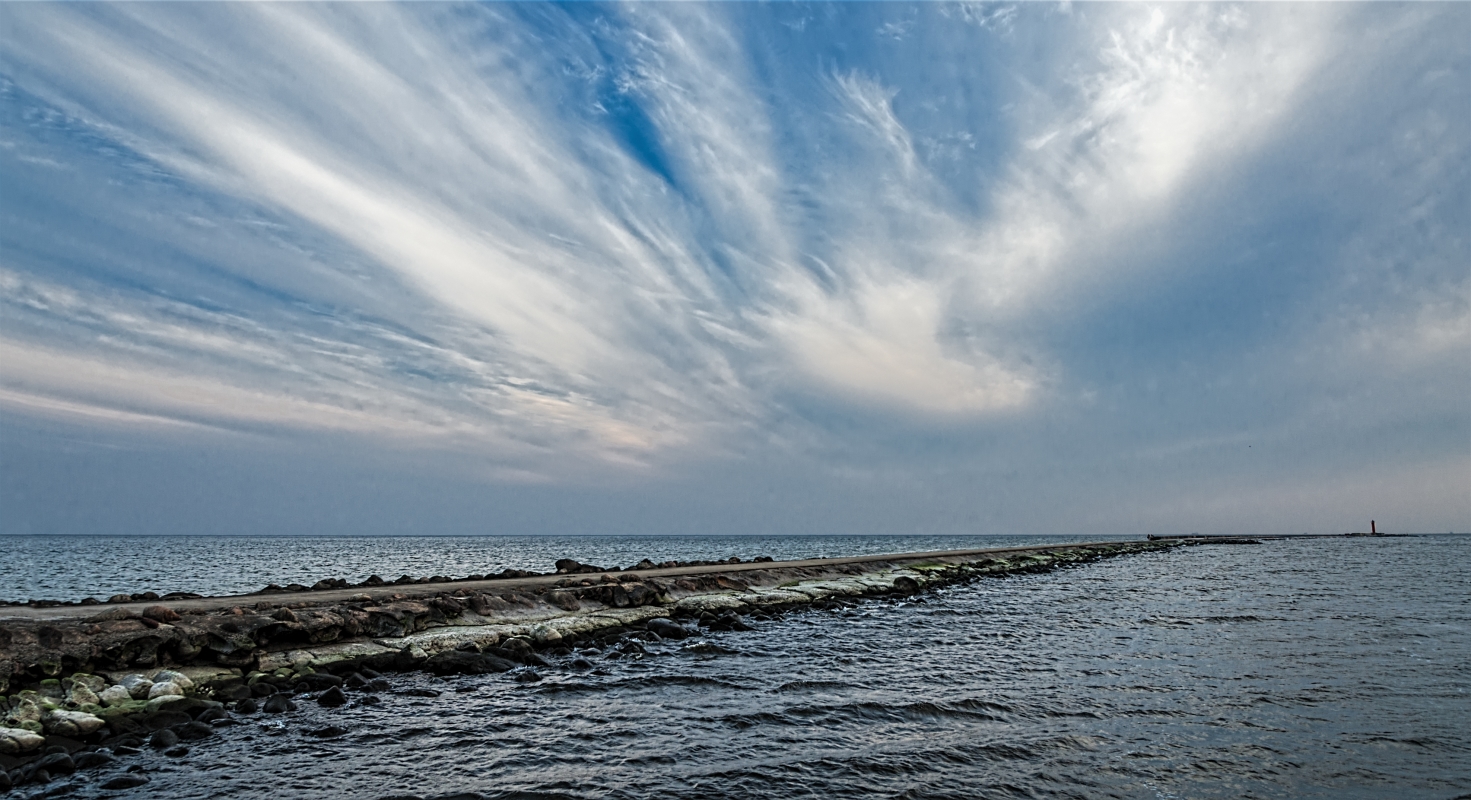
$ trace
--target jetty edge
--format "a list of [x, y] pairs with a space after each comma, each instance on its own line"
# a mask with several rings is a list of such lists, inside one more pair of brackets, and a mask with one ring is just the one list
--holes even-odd
[[[699, 566], [606, 569], [563, 558], [554, 574], [492, 579], [418, 583], [90, 605], [0, 606], [0, 697], [0, 759], [29, 761], [58, 743], [74, 752], [106, 746], [116, 750], [204, 737], [235, 714], [292, 710], [298, 698], [330, 706], [348, 703], [348, 692], [385, 691], [384, 672], [424, 670], [443, 675], [517, 672], [517, 679], [536, 680], [535, 668], [592, 668], [572, 647], [619, 648], [604, 654], [641, 652], [638, 641], [687, 638], [705, 631], [749, 629], [742, 615], [760, 619], [802, 607], [831, 607], [869, 597], [904, 595], [982, 577], [1044, 571], [1121, 555], [1174, 548], [1190, 542], [1133, 540], [781, 561], [703, 563]], [[1, 761], [0, 784], [11, 782]]]

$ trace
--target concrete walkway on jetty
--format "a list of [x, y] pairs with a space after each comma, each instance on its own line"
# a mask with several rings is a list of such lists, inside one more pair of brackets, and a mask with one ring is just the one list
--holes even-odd
[[[163, 600], [152, 600], [94, 605], [69, 604], [46, 607], [0, 605], [0, 620], [62, 621], [92, 618], [104, 610], [120, 609], [136, 613], [155, 606], [164, 606], [181, 613], [187, 610], [214, 611], [266, 601], [281, 605], [305, 602], [314, 605], [329, 605], [360, 600], [363, 594], [374, 600], [429, 597], [444, 592], [538, 592], [557, 587], [571, 576], [562, 572], [528, 577], [403, 584], [387, 583], [377, 586], [356, 585], [345, 588]], [[962, 563], [982, 558], [1080, 549], [1108, 549], [1142, 542], [1130, 540], [901, 553], [779, 561], [718, 563], [700, 566], [611, 570], [620, 580], [669, 579], [749, 572], [839, 568], [852, 565], [899, 566], [916, 562]]]

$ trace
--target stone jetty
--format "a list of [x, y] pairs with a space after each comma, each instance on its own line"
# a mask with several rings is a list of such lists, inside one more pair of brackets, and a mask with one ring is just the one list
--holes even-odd
[[539, 670], [592, 668], [575, 648], [593, 643], [610, 654], [637, 648], [640, 640], [681, 639], [726, 630], [746, 630], [751, 622], [796, 609], [847, 604], [871, 597], [915, 594], [934, 587], [991, 576], [1043, 571], [1102, 558], [1187, 545], [1182, 541], [1127, 541], [789, 561], [643, 562], [628, 568], [604, 568], [563, 558], [551, 574], [507, 570], [495, 576], [371, 579], [357, 585], [327, 578], [313, 586], [269, 587], [255, 594], [227, 597], [121, 595], [105, 602], [0, 604], [0, 792], [20, 783], [43, 783], [73, 771], [104, 764], [145, 746], [179, 754], [240, 714], [291, 712], [302, 701], [332, 707], [390, 689], [386, 674], [412, 670], [449, 674], [513, 673], [515, 680], [540, 681]]

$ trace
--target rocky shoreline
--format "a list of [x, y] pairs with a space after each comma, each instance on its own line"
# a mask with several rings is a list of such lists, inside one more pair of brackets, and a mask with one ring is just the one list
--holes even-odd
[[[99, 611], [94, 604], [32, 604], [0, 608], [0, 787], [44, 784], [79, 771], [117, 772], [118, 760], [149, 746], [175, 756], [245, 715], [288, 714], [304, 701], [327, 707], [379, 702], [375, 694], [390, 690], [390, 673], [421, 670], [440, 675], [507, 673], [516, 681], [538, 681], [546, 670], [588, 670], [596, 658], [636, 657], [646, 642], [748, 628], [749, 623], [799, 608], [825, 608], [882, 596], [903, 595], [983, 577], [1043, 571], [1113, 556], [1172, 548], [1188, 542], [1138, 541], [783, 562], [641, 563], [623, 571], [561, 560], [552, 575], [473, 576], [459, 581], [406, 579], [350, 587], [336, 581], [228, 598], [119, 598]], [[122, 791], [146, 784], [147, 776], [123, 771], [99, 783], [97, 788]], [[330, 726], [312, 735], [341, 735]]]

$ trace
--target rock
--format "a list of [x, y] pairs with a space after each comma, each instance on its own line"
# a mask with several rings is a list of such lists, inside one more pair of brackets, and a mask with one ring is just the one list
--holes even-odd
[[252, 694], [257, 697], [268, 697], [278, 693], [277, 687], [270, 683], [262, 681], [250, 687]]
[[181, 615], [166, 606], [158, 605], [146, 607], [141, 613], [142, 617], [146, 619], [151, 619], [161, 623], [170, 623], [181, 619]]
[[686, 639], [690, 634], [684, 627], [667, 618], [661, 618], [650, 619], [646, 625], [647, 629], [665, 639]]
[[76, 771], [76, 766], [71, 756], [63, 752], [47, 754], [35, 762], [37, 769], [44, 769], [53, 776], [71, 774]]
[[170, 729], [174, 731], [180, 740], [193, 741], [208, 738], [215, 735], [214, 729], [206, 723], [195, 720]]
[[148, 741], [149, 746], [158, 750], [164, 750], [173, 747], [179, 743], [180, 737], [171, 729], [166, 728], [155, 731], [149, 738]]
[[233, 702], [242, 700], [252, 695], [251, 687], [241, 684], [233, 685], [216, 690], [215, 697], [223, 701]]
[[101, 705], [102, 702], [97, 694], [85, 685], [81, 684], [75, 684], [68, 690], [66, 698], [68, 702], [78, 706], [85, 705]]
[[366, 687], [370, 681], [360, 673], [354, 672], [344, 681], [344, 685], [353, 689], [362, 689]]
[[147, 708], [152, 709], [157, 709], [163, 706], [185, 699], [182, 695], [174, 694], [165, 694], [150, 698], [147, 702]]
[[592, 662], [582, 657], [575, 657], [570, 663], [570, 667], [575, 670], [583, 671], [592, 669], [594, 666]]
[[254, 699], [250, 698], [245, 698], [235, 702], [235, 712], [243, 714], [253, 714], [257, 712], [258, 708]]
[[576, 595], [570, 592], [558, 590], [553, 590], [546, 593], [545, 598], [547, 602], [565, 611], [571, 612], [580, 609], [581, 605]]
[[119, 679], [118, 684], [126, 688], [133, 699], [146, 700], [153, 685], [152, 681], [138, 674], [128, 674]]
[[317, 699], [318, 704], [324, 707], [333, 708], [339, 707], [347, 703], [347, 697], [339, 686], [332, 686], [321, 694]]
[[175, 684], [182, 690], [187, 691], [194, 688], [194, 682], [182, 673], [170, 670], [161, 670], [153, 676], [154, 683], [165, 682], [170, 682]]
[[40, 748], [46, 740], [38, 734], [21, 728], [0, 727], [0, 754], [12, 756], [30, 752]]
[[118, 706], [128, 702], [133, 699], [131, 694], [126, 687], [119, 685], [116, 685], [105, 688], [98, 697], [101, 704], [108, 706]]
[[188, 747], [180, 745], [169, 749], [164, 752], [164, 755], [175, 758], [183, 757], [189, 753], [190, 751]]
[[165, 696], [173, 696], [182, 697], [184, 693], [183, 688], [171, 681], [166, 681], [159, 683], [154, 683], [148, 692], [147, 699], [152, 700]]
[[527, 668], [519, 671], [514, 675], [513, 679], [519, 683], [525, 683], [538, 682], [542, 680], [541, 676], [532, 669]]
[[8, 792], [12, 787], [11, 779], [8, 772], [4, 769], [0, 769], [0, 793]]
[[284, 622], [299, 622], [298, 617], [290, 608], [283, 607], [278, 609], [271, 615], [273, 619]]
[[140, 787], [149, 783], [149, 779], [144, 776], [136, 774], [128, 774], [112, 778], [100, 785], [101, 790], [116, 791]]
[[318, 673], [305, 676], [299, 681], [313, 690], [321, 690], [342, 685], [344, 680], [337, 676], [326, 673]]
[[72, 675], [70, 679], [74, 686], [78, 684], [84, 686], [95, 693], [99, 693], [105, 689], [108, 685], [107, 680], [99, 676], [79, 672]]
[[203, 723], [211, 723], [229, 718], [228, 713], [221, 707], [207, 708], [196, 717], [197, 721]]
[[5, 723], [11, 727], [22, 727], [23, 723], [32, 722], [39, 723], [43, 715], [43, 711], [35, 696], [23, 693], [16, 699], [12, 699], [10, 711], [5, 718]]
[[347, 733], [349, 729], [334, 725], [311, 731], [307, 734], [317, 738], [333, 738], [341, 736]]
[[905, 576], [900, 576], [895, 579], [893, 585], [893, 591], [900, 594], [911, 595], [919, 592], [921, 587], [915, 579]]
[[142, 717], [140, 721], [147, 730], [156, 730], [178, 726], [191, 721], [190, 715], [183, 711], [169, 710], [157, 710]]
[[95, 750], [81, 753], [74, 756], [74, 762], [77, 769], [88, 769], [112, 763], [116, 760], [112, 754], [104, 750]]
[[182, 713], [192, 717], [197, 717], [202, 711], [212, 708], [222, 708], [223, 704], [219, 702], [195, 697], [197, 698], [181, 698], [158, 704], [156, 710]]
[[462, 651], [446, 651], [429, 658], [424, 665], [424, 669], [439, 675], [467, 674], [474, 675], [506, 672], [516, 667], [513, 663], [494, 655], [486, 653], [474, 653]]
[[295, 705], [285, 694], [276, 694], [268, 698], [262, 706], [262, 710], [267, 713], [278, 714], [296, 710]]
[[75, 738], [79, 738], [90, 734], [101, 728], [105, 723], [103, 719], [88, 713], [58, 709], [49, 711], [43, 719], [42, 723], [47, 733]]

